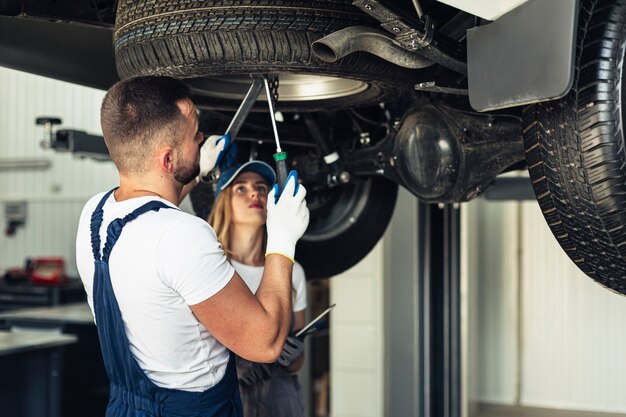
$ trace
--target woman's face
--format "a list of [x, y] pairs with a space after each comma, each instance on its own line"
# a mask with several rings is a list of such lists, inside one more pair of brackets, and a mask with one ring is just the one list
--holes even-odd
[[264, 225], [266, 220], [266, 212], [267, 196], [269, 189], [268, 185], [259, 174], [252, 172], [244, 172], [237, 176], [231, 185], [232, 189], [231, 197], [232, 217], [232, 222], [235, 224]]

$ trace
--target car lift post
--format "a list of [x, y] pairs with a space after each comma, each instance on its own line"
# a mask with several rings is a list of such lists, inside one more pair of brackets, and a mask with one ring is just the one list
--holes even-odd
[[462, 407], [461, 383], [462, 379], [461, 348], [460, 249], [460, 210], [457, 206], [450, 204], [441, 205], [418, 203], [418, 229], [421, 233], [422, 238], [418, 245], [418, 271], [419, 339], [417, 357], [420, 371], [418, 377], [419, 417], [461, 417]]

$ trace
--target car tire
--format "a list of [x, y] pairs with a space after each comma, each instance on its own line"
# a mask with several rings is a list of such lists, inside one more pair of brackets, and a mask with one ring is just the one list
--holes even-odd
[[562, 248], [583, 272], [602, 285], [626, 295], [626, 152], [625, 148], [623, 94], [625, 87], [622, 73], [626, 46], [626, 0], [603, 1], [583, 0], [579, 15], [578, 40], [575, 64], [575, 76], [572, 89], [564, 99], [531, 105], [524, 110], [524, 138], [529, 172], [537, 198], [545, 219]]
[[398, 185], [379, 176], [366, 179], [325, 191], [321, 203], [313, 191], [307, 194], [307, 200], [311, 215], [311, 221], [304, 236], [299, 240], [296, 250], [296, 258], [303, 266], [308, 279], [328, 278], [343, 272], [361, 261], [372, 249], [384, 234], [393, 214], [397, 197]]
[[249, 74], [280, 74], [286, 76], [323, 76], [328, 78], [320, 88], [313, 80], [309, 90], [319, 89], [321, 93], [310, 92], [312, 100], [303, 100], [281, 93], [277, 106], [281, 111], [307, 111], [343, 108], [363, 104], [394, 100], [404, 93], [412, 90], [417, 72], [397, 66], [365, 52], [355, 52], [334, 63], [326, 63], [312, 54], [311, 43], [323, 36], [346, 27], [357, 25], [368, 25], [378, 27], [378, 23], [359, 11], [349, 0], [284, 0], [277, 6], [262, 0], [191, 1], [187, 0], [158, 0], [147, 2], [121, 0], [118, 7], [114, 37], [114, 45], [118, 74], [123, 78], [140, 75], [167, 75], [186, 79], [196, 95], [195, 102], [200, 107], [227, 110], [237, 109], [249, 85]]

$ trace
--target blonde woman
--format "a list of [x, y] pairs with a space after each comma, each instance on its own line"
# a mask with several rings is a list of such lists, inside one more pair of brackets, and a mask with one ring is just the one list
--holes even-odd
[[[251, 161], [241, 165], [237, 165], [221, 173], [218, 181], [215, 199], [208, 221], [216, 232], [218, 239], [231, 263], [253, 293], [258, 290], [264, 268], [266, 237], [266, 209], [268, 192], [277, 179], [271, 166], [261, 161]], [[300, 385], [293, 373], [300, 369], [304, 361], [302, 341], [290, 335], [276, 363], [267, 364], [251, 362], [237, 357], [237, 368], [241, 395], [245, 417], [304, 417], [304, 407]], [[300, 264], [294, 262], [292, 277], [293, 309], [291, 334], [304, 326], [306, 302], [306, 289], [304, 272]]]

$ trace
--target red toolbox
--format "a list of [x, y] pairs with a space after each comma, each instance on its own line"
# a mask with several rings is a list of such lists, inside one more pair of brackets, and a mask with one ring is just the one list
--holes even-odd
[[28, 267], [30, 271], [32, 281], [37, 283], [54, 284], [61, 283], [66, 281], [65, 268], [65, 263], [64, 258], [58, 257], [39, 257], [31, 259], [31, 262]]

